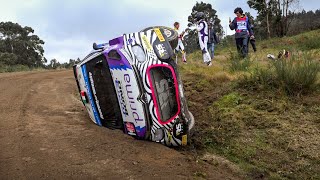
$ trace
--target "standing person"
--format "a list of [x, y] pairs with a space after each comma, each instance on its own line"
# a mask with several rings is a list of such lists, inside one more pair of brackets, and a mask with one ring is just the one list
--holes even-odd
[[243, 14], [243, 10], [239, 7], [237, 7], [234, 11], [234, 12], [237, 17], [231, 22], [231, 19], [229, 19], [229, 26], [231, 30], [235, 30], [236, 31], [235, 36], [235, 38], [237, 49], [239, 53], [242, 57], [247, 57], [248, 53], [248, 43], [249, 35], [253, 35], [250, 23], [248, 17]]
[[[175, 47], [175, 51], [178, 51], [176, 52], [180, 51], [182, 55], [182, 60], [185, 64], [187, 62], [186, 59], [186, 54], [184, 50], [184, 46], [182, 41], [183, 39], [184, 34], [185, 32], [180, 30], [180, 28], [179, 30], [180, 26], [179, 22], [175, 22], [174, 24], [174, 28], [178, 33], [178, 43], [176, 49]], [[176, 62], [177, 60], [177, 52], [176, 54]]]
[[206, 21], [204, 19], [204, 13], [202, 12], [198, 12], [196, 15], [196, 19], [198, 23], [197, 24], [197, 28], [199, 40], [200, 48], [202, 50], [203, 58], [204, 63], [208, 66], [211, 66], [212, 64], [210, 55], [208, 51], [207, 45], [208, 39], [208, 25]]
[[209, 27], [208, 30], [208, 36], [209, 34], [208, 39], [207, 46], [211, 57], [213, 61], [214, 57], [214, 50], [215, 44], [219, 42], [216, 34], [211, 23], [209, 23], [208, 26]]

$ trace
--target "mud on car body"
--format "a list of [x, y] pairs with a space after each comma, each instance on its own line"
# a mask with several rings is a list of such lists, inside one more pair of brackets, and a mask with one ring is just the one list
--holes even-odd
[[139, 32], [127, 34], [111, 40], [107, 43], [98, 45], [94, 43], [94, 50], [78, 64], [74, 66], [74, 74], [76, 79], [82, 102], [87, 110], [92, 121], [98, 125], [114, 129], [121, 129], [127, 134], [137, 138], [150, 140], [170, 146], [186, 145], [189, 138], [190, 131], [194, 124], [194, 119], [191, 113], [189, 112], [183, 90], [183, 86], [175, 63], [172, 59], [173, 55], [172, 47], [175, 47], [177, 42], [177, 34], [173, 29], [165, 27], [160, 26], [147, 28]]

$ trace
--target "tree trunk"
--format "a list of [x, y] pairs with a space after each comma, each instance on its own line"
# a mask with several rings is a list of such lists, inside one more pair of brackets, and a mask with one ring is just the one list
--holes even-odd
[[285, 17], [285, 24], [284, 28], [285, 26], [284, 34], [286, 37], [288, 30], [288, 12], [289, 4], [289, 0], [286, 0], [286, 4]]
[[267, 20], [267, 29], [268, 37], [270, 40], [271, 35], [270, 37], [270, 31], [269, 16], [269, 11], [270, 13], [267, 1], [269, 0], [265, 0], [265, 4], [267, 11], [266, 22]]

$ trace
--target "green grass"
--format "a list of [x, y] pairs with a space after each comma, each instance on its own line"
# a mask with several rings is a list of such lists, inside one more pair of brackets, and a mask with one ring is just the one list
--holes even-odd
[[9, 72], [13, 72], [24, 71], [28, 71], [32, 70], [27, 66], [23, 65], [1, 65], [0, 63], [0, 73]]
[[[230, 50], [236, 52], [234, 47], [227, 47], [221, 50], [221, 54], [217, 55], [212, 67], [203, 66], [200, 52], [188, 55], [188, 64], [179, 63], [179, 67], [184, 84], [190, 111], [194, 114], [196, 121], [195, 131], [191, 141], [190, 153], [194, 153], [199, 160], [208, 155], [218, 156], [228, 160], [230, 166], [237, 166], [246, 179], [320, 179], [320, 158], [319, 154], [320, 144], [320, 136], [319, 132], [320, 124], [320, 76], [318, 68], [320, 58], [320, 54], [317, 49], [307, 47], [319, 47], [317, 45], [313, 46], [313, 42], [304, 41], [299, 44], [295, 43], [302, 37], [315, 37], [320, 31], [314, 31], [297, 36], [280, 39], [273, 39], [262, 42], [257, 41], [259, 52], [250, 54], [249, 63], [245, 68], [230, 69], [232, 65], [232, 59], [229, 54]], [[267, 53], [278, 53], [281, 49], [283, 44], [293, 51], [294, 57], [277, 61], [272, 61], [266, 58]], [[212, 164], [222, 164], [221, 160], [212, 160]], [[263, 47], [271, 42], [279, 43], [273, 46]], [[196, 173], [195, 177], [207, 177], [201, 173]], [[294, 42], [288, 45], [290, 41]], [[298, 47], [302, 49], [297, 51]]]
[[288, 95], [293, 96], [310, 93], [317, 90], [317, 76], [320, 71], [320, 62], [313, 60], [306, 55], [302, 55], [301, 57], [296, 58], [282, 59], [270, 62], [268, 66], [264, 67], [256, 66], [253, 70], [249, 75], [244, 75], [244, 77], [238, 81], [239, 86], [247, 88], [251, 90], [258, 89], [266, 89], [278, 91], [282, 91]]
[[316, 30], [305, 33], [303, 33], [299, 35], [291, 37], [279, 38], [275, 38], [265, 41], [261, 42], [260, 46], [264, 49], [266, 48], [269, 49], [275, 48], [278, 49], [287, 49], [299, 51], [303, 51], [316, 49], [320, 49], [320, 30]]

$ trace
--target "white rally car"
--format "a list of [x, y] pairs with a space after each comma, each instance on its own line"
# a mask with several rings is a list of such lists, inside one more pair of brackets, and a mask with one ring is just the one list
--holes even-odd
[[141, 31], [124, 35], [111, 40], [107, 43], [98, 45], [94, 43], [94, 50], [78, 64], [74, 66], [74, 73], [82, 101], [87, 110], [92, 121], [98, 125], [114, 129], [121, 129], [127, 134], [137, 138], [150, 140], [170, 146], [186, 145], [189, 139], [190, 131], [194, 125], [194, 118], [188, 109], [186, 99], [184, 95], [183, 86], [177, 70], [177, 65], [173, 59], [173, 52], [172, 47], [175, 47], [177, 42], [177, 32], [170, 28], [160, 26], [147, 28]]

